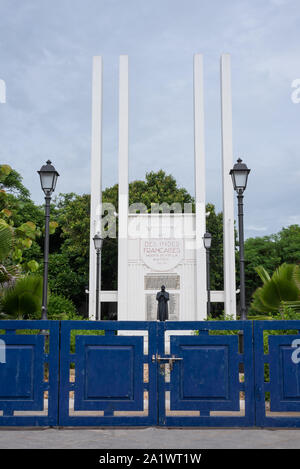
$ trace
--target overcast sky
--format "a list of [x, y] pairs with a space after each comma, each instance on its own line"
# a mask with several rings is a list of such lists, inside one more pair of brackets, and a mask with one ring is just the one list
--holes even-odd
[[214, 203], [219, 211], [222, 207], [221, 174], [220, 83], [219, 70], [221, 53], [230, 53], [232, 62], [233, 124], [234, 158], [242, 156], [251, 170], [248, 187], [245, 194], [246, 212], [246, 236], [261, 236], [276, 232], [284, 226], [300, 222], [300, 105], [291, 102], [292, 81], [300, 77], [300, 0], [4, 0], [0, 0], [0, 79], [5, 81], [7, 89], [7, 103], [0, 105], [0, 161], [9, 164], [23, 175], [25, 184], [36, 202], [42, 203], [43, 199], [36, 171], [49, 157], [61, 175], [57, 185], [57, 192], [90, 192], [91, 76], [93, 55], [102, 55], [104, 68], [103, 153], [103, 187], [110, 186], [117, 182], [118, 123], [118, 58], [120, 54], [129, 54], [130, 101], [130, 180], [144, 178], [146, 171], [162, 169], [173, 174], [179, 184], [194, 194], [193, 154], [193, 54], [203, 52], [205, 71], [205, 112], [207, 201]]

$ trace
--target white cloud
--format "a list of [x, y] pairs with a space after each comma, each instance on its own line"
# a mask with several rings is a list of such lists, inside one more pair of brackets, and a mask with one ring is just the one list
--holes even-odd
[[292, 215], [287, 218], [287, 223], [288, 225], [299, 224], [300, 226], [300, 214], [296, 215]]
[[246, 225], [246, 231], [250, 231], [263, 232], [267, 231], [267, 227], [263, 226], [248, 225], [247, 227]]

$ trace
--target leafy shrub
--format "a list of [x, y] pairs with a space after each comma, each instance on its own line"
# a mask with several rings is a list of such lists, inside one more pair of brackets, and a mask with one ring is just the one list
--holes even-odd
[[84, 319], [78, 315], [74, 303], [70, 300], [61, 295], [51, 294], [49, 298], [48, 305], [48, 319], [55, 320], [73, 320]]

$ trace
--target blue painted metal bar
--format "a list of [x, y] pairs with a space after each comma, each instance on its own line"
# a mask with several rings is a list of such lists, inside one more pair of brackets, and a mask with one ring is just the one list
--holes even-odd
[[157, 368], [158, 390], [158, 423], [161, 427], [166, 424], [166, 396], [165, 392], [170, 389], [166, 389], [165, 376], [165, 367], [166, 369], [165, 363], [161, 363], [157, 361], [157, 356], [165, 356], [165, 334], [166, 322], [157, 322], [157, 347], [156, 356]]

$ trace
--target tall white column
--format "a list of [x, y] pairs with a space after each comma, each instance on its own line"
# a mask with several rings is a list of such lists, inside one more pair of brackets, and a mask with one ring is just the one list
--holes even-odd
[[203, 56], [197, 53], [194, 57], [194, 147], [195, 157], [194, 161], [195, 165], [195, 191], [196, 213], [196, 282], [195, 286], [196, 294], [196, 311], [195, 320], [201, 320], [206, 318], [207, 312], [206, 269], [206, 254], [202, 239], [206, 229], [205, 188], [205, 155], [204, 132], [204, 104], [203, 81]]
[[128, 147], [129, 143], [128, 134], [128, 123], [129, 119], [128, 112], [128, 96], [129, 92], [128, 85], [128, 56], [122, 55], [120, 59], [119, 84], [119, 196], [118, 219], [119, 238], [118, 239], [118, 320], [128, 320], [128, 202]]
[[223, 239], [224, 261], [224, 281], [225, 303], [225, 314], [236, 316], [236, 302], [235, 265], [235, 250], [234, 227], [234, 199], [232, 182], [229, 173], [233, 165], [232, 123], [232, 108], [231, 85], [231, 77], [230, 54], [223, 54], [221, 57], [221, 106], [222, 128], [222, 161], [223, 183]]
[[93, 237], [97, 231], [100, 231], [101, 222], [102, 184], [102, 98], [102, 58], [96, 55], [93, 59], [92, 97], [92, 133], [91, 156], [91, 197], [90, 220], [90, 242], [89, 265], [89, 319], [95, 319], [96, 309], [96, 254], [93, 241]]

